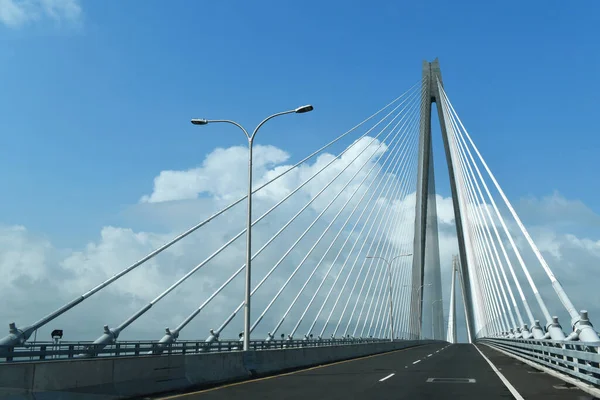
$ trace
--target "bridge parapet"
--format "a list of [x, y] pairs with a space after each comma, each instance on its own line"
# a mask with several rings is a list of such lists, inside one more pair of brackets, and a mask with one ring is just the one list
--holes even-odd
[[[157, 341], [122, 341], [97, 349], [92, 341], [68, 342], [41, 342], [27, 343], [21, 347], [0, 347], [0, 363], [5, 362], [55, 361], [69, 359], [117, 357], [132, 357], [148, 355], [179, 355], [221, 352], [230, 352], [242, 350], [242, 342], [238, 340], [210, 341], [179, 341], [165, 344]], [[325, 347], [390, 342], [389, 339], [361, 338], [347, 338], [339, 339], [298, 340], [250, 340], [250, 350], [260, 351], [265, 350]]]
[[[281, 348], [281, 342], [263, 351], [227, 351], [198, 354], [169, 354], [132, 357], [102, 357], [82, 359], [9, 363], [0, 364], [0, 394], [26, 396], [32, 394], [60, 394], [63, 399], [87, 399], [91, 394], [113, 398], [137, 396], [187, 389], [200, 386], [239, 380], [300, 368], [412, 347], [442, 341], [412, 341], [406, 340], [349, 342], [339, 340], [335, 342], [325, 341], [294, 341], [295, 348]], [[241, 342], [226, 342], [234, 344], [241, 347]], [[285, 345], [292, 344], [286, 340]]]
[[549, 340], [519, 339], [485, 338], [477, 341], [483, 343], [523, 361], [527, 361], [533, 365], [538, 366], [547, 371], [554, 371], [559, 374], [561, 378], [570, 377], [580, 382], [593, 386], [600, 394], [600, 342], [562, 341]]

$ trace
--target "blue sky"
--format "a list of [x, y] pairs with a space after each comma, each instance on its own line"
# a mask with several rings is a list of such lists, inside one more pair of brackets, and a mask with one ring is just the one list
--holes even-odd
[[[0, 221], [6, 224], [22, 224], [67, 245], [78, 245], [97, 234], [99, 227], [122, 219], [122, 210], [150, 191], [152, 179], [163, 169], [184, 169], [197, 165], [214, 147], [244, 143], [237, 131], [201, 130], [188, 124], [191, 117], [232, 118], [251, 127], [268, 113], [312, 102], [317, 110], [306, 116], [276, 121], [262, 131], [258, 141], [287, 149], [295, 160], [376, 110], [420, 79], [421, 60], [439, 57], [448, 93], [510, 197], [549, 195], [554, 189], [599, 211], [596, 178], [600, 145], [595, 118], [600, 85], [596, 27], [600, 5], [597, 1], [563, 2], [443, 2], [348, 1], [342, 6], [334, 2], [146, 1], [143, 7], [137, 2], [81, 2], [81, 15], [74, 21], [43, 18], [16, 26], [0, 25], [0, 100], [1, 174]], [[439, 191], [447, 194], [447, 183], [439, 182]]]
[[[570, 268], [594, 268], [600, 258], [600, 208], [597, 182], [599, 138], [596, 118], [600, 89], [597, 21], [600, 5], [597, 1], [561, 2], [430, 2], [357, 1], [335, 2], [152, 1], [137, 2], [62, 0], [0, 0], [0, 273], [31, 278], [40, 293], [47, 291], [46, 278], [58, 289], [66, 272], [78, 277], [70, 290], [82, 292], [175, 234], [144, 220], [144, 209], [165, 212], [155, 219], [170, 218], [171, 204], [138, 205], [141, 197], [153, 193], [153, 180], [164, 170], [184, 171], [199, 166], [212, 150], [246, 144], [241, 132], [226, 126], [194, 127], [188, 121], [195, 117], [235, 119], [250, 129], [266, 115], [309, 103], [316, 107], [312, 113], [273, 120], [261, 130], [256, 143], [285, 150], [293, 163], [356, 124], [420, 80], [422, 60], [440, 59], [446, 92], [494, 173], [527, 224], [538, 228], [540, 247], [565, 278], [571, 277]], [[18, 307], [48, 309], [65, 300], [24, 295], [29, 281], [13, 279], [1, 292], [14, 304], [0, 319], [24, 321], [32, 312]], [[146, 285], [135, 277], [118, 289], [142, 302], [156, 293], [173, 274], [171, 260], [164, 271]], [[434, 129], [438, 192], [448, 200], [449, 190], [438, 128]], [[176, 211], [192, 224], [211, 208], [200, 201]], [[187, 268], [198, 259], [192, 251], [188, 259], [176, 261]], [[449, 264], [451, 248], [446, 244], [444, 262]], [[572, 283], [571, 293], [589, 293]], [[99, 296], [98, 310], [105, 308]]]

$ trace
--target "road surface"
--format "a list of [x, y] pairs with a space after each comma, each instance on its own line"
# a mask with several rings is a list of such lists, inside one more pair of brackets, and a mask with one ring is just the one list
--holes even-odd
[[246, 400], [321, 399], [474, 399], [504, 399], [585, 400], [594, 398], [578, 389], [570, 388], [561, 381], [515, 360], [483, 345], [459, 344], [436, 344], [416, 347], [337, 363], [270, 377], [226, 385], [216, 388], [169, 396], [164, 399], [209, 400], [242, 399]]

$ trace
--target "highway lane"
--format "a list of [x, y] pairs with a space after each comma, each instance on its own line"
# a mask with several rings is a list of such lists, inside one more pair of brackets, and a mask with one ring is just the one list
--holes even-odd
[[554, 399], [588, 399], [592, 398], [577, 390], [548, 389], [563, 382], [549, 376], [531, 386], [527, 386], [527, 380], [521, 377], [529, 374], [524, 366], [511, 362], [511, 358], [483, 346], [479, 346], [487, 356], [500, 364], [500, 373], [505, 373], [516, 380], [517, 385], [503, 382], [476, 347], [470, 344], [438, 344], [417, 347], [308, 369], [281, 375], [227, 385], [221, 387], [178, 395], [164, 398], [180, 399], [220, 400], [225, 399], [303, 399], [435, 399]]
[[353, 393], [361, 392], [375, 385], [380, 384], [379, 380], [398, 371], [416, 360], [424, 358], [438, 351], [442, 352], [444, 347], [449, 345], [445, 344], [421, 346], [322, 366], [299, 371], [287, 374], [228, 385], [222, 387], [199, 392], [170, 397], [174, 399], [230, 399], [234, 398], [253, 399], [301, 399], [306, 400], [312, 397], [329, 399], [346, 398], [353, 398]]
[[393, 394], [400, 393], [394, 398], [403, 399], [507, 399], [515, 398], [473, 345], [467, 344], [459, 344], [450, 346], [444, 350], [415, 364], [410, 366], [400, 373], [397, 379], [386, 381], [386, 385], [376, 385], [371, 392], [372, 397], [381, 399], [388, 398]]

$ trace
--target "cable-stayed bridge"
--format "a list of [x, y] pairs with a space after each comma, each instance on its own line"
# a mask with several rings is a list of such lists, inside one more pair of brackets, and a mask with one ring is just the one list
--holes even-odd
[[[521, 395], [510, 380], [527, 383], [525, 365], [545, 374], [541, 385], [550, 383], [565, 396], [576, 392], [559, 387], [564, 382], [590, 394], [600, 394], [600, 340], [585, 308], [598, 305], [574, 303], [552, 271], [475, 143], [478, 135], [469, 133], [445, 90], [438, 61], [424, 62], [422, 79], [378, 111], [292, 165], [276, 168], [255, 180], [249, 167], [248, 192], [134, 263], [54, 311], [41, 309], [38, 316], [23, 315], [0, 340], [0, 394], [23, 396], [57, 394], [71, 398], [98, 395], [121, 397], [177, 390], [274, 373], [373, 354], [385, 368], [377, 368], [365, 359], [329, 367], [340, 370], [336, 391], [350, 390], [355, 395], [376, 381], [382, 384], [371, 395], [386, 397], [396, 381], [406, 379], [416, 393], [446, 393], [451, 383], [454, 397]], [[54, 342], [36, 341], [37, 332], [51, 329], [52, 322], [66, 317], [130, 275], [154, 268], [152, 260], [178, 247], [191, 235], [212, 247], [184, 272], [178, 273], [146, 304], [128, 316], [115, 310], [97, 336], [84, 341], [65, 341], [61, 330], [53, 331]], [[440, 257], [440, 232], [433, 161], [432, 110], [438, 117], [452, 195], [453, 227], [459, 248], [448, 272], [441, 269], [451, 261]], [[189, 308], [189, 299], [177, 306], [181, 321], [150, 340], [122, 340], [129, 330], [188, 285], [202, 285], [192, 300], [198, 305]], [[272, 118], [312, 111], [310, 105], [269, 116], [251, 134], [234, 121], [193, 119], [199, 129], [213, 129], [212, 124], [229, 124], [241, 129], [248, 139], [249, 163], [252, 167], [255, 135]], [[321, 377], [313, 377], [297, 388], [297, 396], [307, 397], [306, 391], [319, 390]], [[344, 368], [356, 368], [370, 380], [344, 378]], [[465, 345], [457, 345], [457, 319], [464, 332]], [[265, 398], [260, 389], [247, 389], [250, 397]], [[379, 380], [369, 375], [378, 370], [391, 372]], [[274, 392], [283, 389], [272, 382]], [[494, 364], [503, 364], [503, 373]]]

